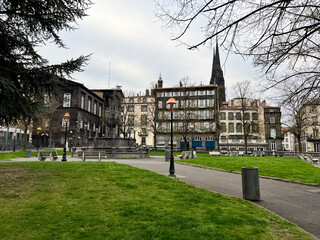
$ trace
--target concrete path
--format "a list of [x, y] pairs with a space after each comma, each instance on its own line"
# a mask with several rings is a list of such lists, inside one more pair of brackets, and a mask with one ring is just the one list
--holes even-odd
[[[260, 178], [260, 193], [261, 201], [254, 202], [257, 204], [296, 224], [303, 229], [312, 234], [320, 240], [320, 187], [309, 186], [307, 185], [291, 183], [268, 179]], [[210, 190], [232, 196], [242, 198], [242, 183], [240, 174], [229, 173], [220, 171], [210, 170], [202, 168], [184, 165], [176, 163], [175, 167], [177, 178], [184, 182]], [[164, 161], [164, 157], [152, 157], [148, 159], [108, 160], [102, 161], [113, 161], [152, 171], [161, 174], [168, 175], [169, 167], [169, 163]], [[13, 161], [37, 161], [37, 158], [20, 158]], [[81, 159], [68, 157], [68, 161], [78, 161]]]

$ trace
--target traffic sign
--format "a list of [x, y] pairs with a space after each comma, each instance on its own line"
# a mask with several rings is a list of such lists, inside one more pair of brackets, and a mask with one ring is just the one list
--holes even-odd
[[17, 136], [17, 132], [13, 132], [12, 135], [13, 139], [14, 138]]

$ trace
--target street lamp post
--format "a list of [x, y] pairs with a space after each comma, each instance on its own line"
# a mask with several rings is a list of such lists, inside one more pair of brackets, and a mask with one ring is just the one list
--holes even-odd
[[173, 149], [173, 105], [176, 104], [176, 100], [172, 97], [166, 103], [170, 105], [171, 117], [171, 150], [170, 161], [169, 176], [172, 177], [176, 177], [175, 172], [174, 164]]
[[39, 127], [37, 129], [38, 133], [37, 131], [38, 135], [38, 138], [37, 151], [39, 151], [40, 145], [40, 133], [42, 129], [43, 128]]
[[68, 112], [64, 114], [64, 119], [66, 127], [65, 128], [65, 142], [63, 150], [63, 154], [62, 161], [67, 161], [66, 154], [66, 150], [67, 134], [67, 129], [70, 117], [70, 115]]
[[227, 145], [228, 155], [229, 153], [229, 133], [226, 133], [227, 141]]
[[193, 140], [194, 126], [192, 123], [191, 126], [190, 125], [192, 135], [191, 138], [191, 149], [192, 155], [191, 153], [192, 156], [192, 160], [194, 158], [193, 151]]

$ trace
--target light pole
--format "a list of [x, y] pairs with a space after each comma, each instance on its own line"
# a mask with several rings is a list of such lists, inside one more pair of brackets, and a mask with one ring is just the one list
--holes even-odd
[[170, 161], [169, 176], [172, 177], [176, 177], [175, 172], [174, 164], [173, 149], [173, 105], [176, 104], [176, 100], [172, 97], [166, 103], [170, 105], [171, 117], [171, 150]]
[[70, 118], [70, 114], [68, 112], [64, 114], [64, 121], [66, 126], [65, 129], [65, 142], [63, 150], [63, 154], [62, 161], [67, 161], [66, 154], [66, 145], [67, 133], [67, 129]]
[[229, 140], [228, 142], [229, 138], [229, 133], [226, 133], [227, 141], [227, 145], [228, 155], [229, 153]]
[[37, 151], [39, 151], [40, 145], [40, 133], [42, 129], [43, 128], [39, 127], [37, 129], [38, 133], [37, 131], [38, 135], [38, 138]]
[[17, 131], [17, 126], [15, 126], [15, 132], [13, 134], [14, 143], [13, 148], [13, 152], [15, 152], [16, 145], [15, 147], [16, 143]]
[[191, 145], [192, 159], [194, 158], [193, 151], [193, 139], [194, 127], [195, 127], [192, 123], [190, 127], [192, 135], [191, 138]]

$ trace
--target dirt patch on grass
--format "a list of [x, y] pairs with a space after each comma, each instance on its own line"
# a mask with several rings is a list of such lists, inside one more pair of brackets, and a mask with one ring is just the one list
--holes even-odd
[[1, 167], [0, 170], [0, 182], [5, 181], [11, 180], [15, 180], [20, 178], [24, 178], [34, 172], [32, 171], [24, 168], [18, 167]]

